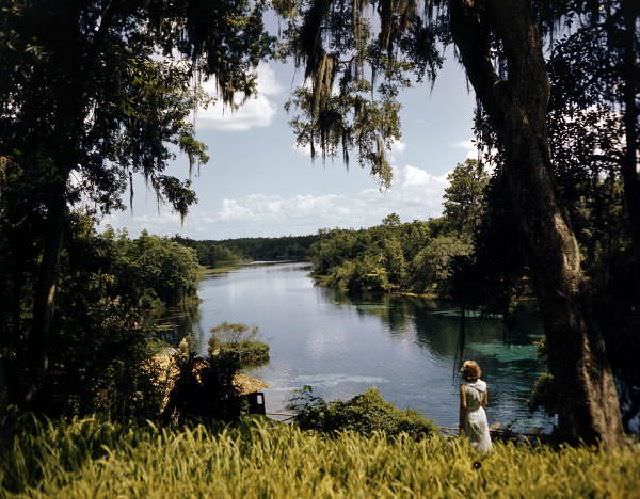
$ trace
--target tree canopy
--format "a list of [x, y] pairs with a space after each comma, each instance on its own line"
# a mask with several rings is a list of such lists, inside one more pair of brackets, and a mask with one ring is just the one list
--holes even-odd
[[255, 91], [255, 72], [251, 69], [269, 53], [271, 38], [263, 31], [262, 18], [263, 4], [246, 1], [195, 0], [190, 2], [85, 0], [79, 1], [41, 0], [35, 1], [11, 0], [0, 7], [0, 153], [3, 176], [0, 214], [3, 256], [0, 274], [5, 285], [0, 313], [3, 336], [22, 337], [27, 346], [18, 359], [31, 383], [21, 397], [27, 402], [36, 398], [48, 365], [48, 352], [60, 267], [70, 210], [80, 206], [92, 213], [103, 214], [123, 206], [127, 185], [131, 190], [133, 174], [141, 173], [158, 195], [158, 202], [167, 202], [184, 217], [196, 199], [189, 182], [164, 174], [167, 164], [180, 151], [187, 154], [191, 167], [207, 160], [204, 144], [195, 139], [191, 115], [195, 108], [212, 99], [202, 92], [200, 82], [213, 77], [223, 103], [232, 108], [238, 106], [238, 94], [246, 97]]
[[[521, 0], [506, 3], [493, 0], [377, 1], [308, 0], [277, 3], [281, 12], [289, 21], [287, 49], [304, 68], [308, 80], [293, 101], [300, 113], [292, 122], [299, 144], [308, 144], [313, 154], [318, 145], [324, 154], [335, 154], [339, 144], [346, 161], [349, 148], [356, 143], [360, 161], [371, 164], [371, 171], [387, 183], [390, 170], [384, 152], [399, 135], [397, 94], [411, 79], [434, 78], [442, 59], [443, 47], [452, 43], [478, 98], [477, 129], [479, 144], [491, 153], [495, 147], [498, 154], [493, 156], [503, 208], [492, 213], [505, 214], [534, 288], [542, 310], [549, 347], [548, 360], [560, 397], [568, 402], [560, 412], [560, 428], [570, 438], [600, 441], [613, 446], [620, 443], [621, 426], [618, 399], [600, 327], [585, 304], [593, 292], [587, 270], [582, 267], [581, 249], [563, 193], [556, 188], [557, 169], [574, 168], [575, 162], [556, 162], [553, 153], [563, 148], [565, 137], [556, 134], [560, 148], [552, 149], [553, 131], [548, 104], [551, 91], [547, 61], [550, 51], [542, 47], [546, 39], [553, 45], [558, 34], [571, 35], [585, 27], [607, 34], [595, 45], [605, 50], [607, 61], [596, 73], [596, 103], [613, 102], [622, 113], [626, 146], [619, 162], [627, 233], [631, 235], [634, 248], [638, 248], [636, 206], [640, 197], [637, 187], [638, 111], [637, 103], [638, 3], [628, 0], [607, 2], [571, 1], [554, 2]], [[555, 124], [565, 122], [568, 116], [559, 108]], [[633, 275], [638, 275], [637, 254], [632, 262]], [[561, 107], [571, 101], [561, 97]], [[583, 106], [572, 107], [583, 114]]]
[[[524, 270], [540, 305], [546, 332], [546, 352], [557, 398], [566, 402], [559, 410], [561, 430], [567, 439], [618, 445], [621, 441], [620, 406], [610, 361], [613, 336], [620, 352], [638, 337], [627, 327], [623, 335], [609, 335], [620, 316], [626, 324], [638, 324], [640, 268], [640, 176], [638, 172], [638, 24], [640, 5], [636, 0], [534, 0], [326, 0], [220, 1], [8, 0], [0, 8], [0, 212], [1, 338], [21, 347], [1, 354], [0, 375], [7, 362], [20, 369], [26, 381], [13, 396], [27, 407], [39, 399], [46, 384], [58, 289], [67, 284], [60, 270], [78, 237], [72, 222], [77, 207], [97, 216], [125, 206], [128, 185], [130, 203], [133, 174], [142, 174], [159, 198], [184, 216], [196, 199], [188, 181], [165, 175], [166, 166], [179, 151], [187, 155], [191, 168], [207, 161], [205, 146], [195, 138], [191, 112], [212, 99], [201, 90], [202, 81], [213, 77], [222, 103], [233, 109], [255, 90], [254, 66], [269, 55], [290, 58], [304, 69], [305, 81], [287, 104], [297, 144], [309, 147], [312, 158], [339, 155], [348, 163], [352, 150], [385, 187], [390, 184], [392, 170], [387, 151], [401, 137], [399, 96], [402, 89], [419, 80], [434, 82], [447, 45], [452, 45], [478, 100], [476, 132], [480, 150], [488, 153], [475, 165], [465, 162], [452, 175], [445, 208], [461, 234], [474, 232], [475, 253], [462, 268], [476, 267], [473, 275], [486, 282], [477, 264], [496, 250], [492, 240], [510, 243], [494, 273], [503, 284]], [[359, 278], [358, 285], [387, 287], [406, 278], [408, 265], [441, 261], [456, 245], [419, 227], [406, 227], [392, 216], [383, 226], [394, 238], [355, 238], [358, 245], [376, 248], [343, 268], [326, 254], [318, 260], [345, 279]], [[279, 45], [263, 28], [262, 13], [269, 4], [284, 21]], [[466, 178], [483, 185], [482, 163], [490, 161], [496, 168], [484, 197], [465, 189]], [[352, 238], [337, 233], [317, 244], [352, 244]], [[426, 246], [402, 240], [404, 229], [422, 234]], [[430, 275], [442, 275], [434, 266]]]

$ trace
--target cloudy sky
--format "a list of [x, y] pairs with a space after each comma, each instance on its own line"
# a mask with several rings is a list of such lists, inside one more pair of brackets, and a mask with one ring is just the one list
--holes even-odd
[[[133, 211], [120, 212], [106, 218], [101, 225], [128, 229], [132, 237], [145, 228], [151, 233], [170, 236], [178, 234], [197, 239], [219, 239], [241, 237], [313, 234], [321, 227], [364, 227], [376, 224], [388, 213], [394, 211], [400, 214], [402, 220], [424, 219], [441, 214], [443, 192], [447, 184], [446, 175], [457, 163], [475, 154], [470, 140], [475, 97], [468, 88], [462, 68], [449, 54], [432, 91], [429, 84], [408, 89], [402, 97], [402, 140], [395, 145], [391, 154], [395, 177], [390, 189], [381, 191], [377, 180], [353, 163], [348, 170], [340, 160], [311, 162], [307, 151], [295, 147], [293, 134], [288, 124], [290, 118], [282, 106], [300, 79], [292, 66], [278, 63], [261, 64], [258, 69], [258, 96], [248, 100], [239, 111], [232, 113], [218, 105], [197, 112], [196, 126], [198, 138], [207, 144], [210, 160], [192, 180], [199, 202], [191, 210], [184, 224], [167, 206], [157, 206], [155, 194], [146, 189], [141, 179], [137, 179], [134, 189]], [[180, 156], [171, 166], [168, 173], [183, 178], [188, 177], [188, 160]]]

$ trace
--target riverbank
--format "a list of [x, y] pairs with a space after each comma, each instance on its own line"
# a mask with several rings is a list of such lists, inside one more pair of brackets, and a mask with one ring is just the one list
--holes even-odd
[[69, 422], [31, 423], [28, 430], [19, 428], [6, 443], [0, 462], [0, 495], [72, 497], [244, 497], [408, 497], [635, 497], [640, 486], [640, 447], [637, 443], [612, 451], [580, 447], [555, 449], [544, 446], [496, 444], [493, 452], [485, 457], [479, 456], [464, 439], [433, 436], [416, 441], [403, 435], [391, 439], [382, 434], [366, 437], [350, 432], [329, 436], [262, 419], [246, 420], [236, 427], [209, 429], [203, 426], [179, 429], [159, 428], [152, 423], [132, 425], [86, 418]]
[[236, 270], [244, 265], [247, 265], [251, 261], [242, 261], [238, 262], [229, 262], [219, 266], [213, 267], [208, 267], [200, 265], [198, 267], [198, 280], [201, 280], [205, 278], [226, 273], [231, 271]]
[[[440, 295], [436, 291], [426, 292], [419, 292], [409, 289], [404, 289], [397, 287], [387, 289], [385, 290], [376, 290], [372, 292], [417, 298], [428, 300], [438, 300], [443, 301]], [[313, 271], [310, 274], [316, 284], [319, 286], [330, 288], [339, 289], [348, 293], [348, 289], [344, 289], [332, 284], [333, 276], [326, 274], [320, 274]]]
[[331, 288], [317, 286], [310, 277], [308, 262], [272, 265], [249, 265], [199, 282], [197, 291], [202, 305], [191, 315], [167, 317], [165, 322], [175, 324], [176, 337], [193, 336], [195, 353], [206, 356], [210, 329], [225, 321], [231, 320], [259, 327], [259, 338], [269, 343], [271, 363], [247, 372], [250, 376], [264, 380], [271, 387], [265, 391], [268, 412], [284, 412], [293, 389], [309, 385], [325, 400], [348, 399], [374, 386], [379, 387], [384, 397], [402, 408], [410, 407], [433, 420], [439, 426], [452, 427], [457, 425], [459, 388], [452, 370], [463, 346], [465, 357], [474, 358], [484, 367], [492, 395], [488, 414], [491, 422], [500, 422], [503, 428], [512, 427], [515, 432], [532, 432], [549, 427], [553, 423], [540, 412], [531, 413], [527, 406], [531, 387], [545, 367], [533, 343], [541, 338], [542, 332], [538, 316], [525, 310], [519, 315], [512, 331], [506, 337], [503, 323], [492, 318], [472, 316], [465, 324], [463, 345], [461, 336], [459, 309], [452, 305], [419, 299], [377, 294], [369, 296], [347, 295]]
[[[443, 303], [449, 303], [458, 307], [458, 304], [446, 296], [436, 291], [418, 292], [409, 288], [394, 287], [382, 290], [375, 290], [363, 291], [368, 292], [380, 293], [386, 295], [420, 299], [430, 301], [437, 301]], [[349, 292], [349, 290], [333, 285], [333, 276], [325, 274], [319, 274], [313, 271], [309, 273], [316, 285], [327, 288], [338, 289], [345, 292]], [[513, 305], [524, 304], [537, 304], [536, 298], [529, 293], [520, 295], [516, 296], [513, 300]], [[495, 318], [503, 317], [501, 314], [488, 314], [488, 316]]]

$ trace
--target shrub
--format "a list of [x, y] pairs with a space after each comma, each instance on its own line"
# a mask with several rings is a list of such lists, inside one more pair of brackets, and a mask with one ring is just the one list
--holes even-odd
[[234, 359], [238, 364], [240, 368], [245, 367], [262, 365], [269, 362], [270, 357], [269, 353], [270, 349], [268, 344], [256, 339], [258, 328], [249, 326], [241, 323], [230, 323], [224, 322], [211, 329], [212, 335], [209, 341], [209, 354], [211, 357], [222, 356]]
[[432, 422], [412, 410], [400, 410], [383, 398], [377, 388], [372, 388], [348, 401], [335, 401], [327, 403], [322, 399], [314, 395], [311, 387], [306, 386], [289, 401], [288, 409], [296, 412], [295, 419], [302, 429], [313, 429], [326, 432], [335, 432], [343, 430], [350, 430], [368, 436], [375, 432], [381, 431], [389, 435], [398, 435], [405, 432], [415, 439], [421, 438], [434, 432], [436, 428]]
[[176, 379], [163, 412], [163, 418], [170, 421], [211, 420], [231, 421], [239, 418], [242, 408], [242, 400], [238, 389], [234, 383], [234, 377], [240, 367], [237, 360], [229, 356], [217, 356], [205, 358], [189, 354], [186, 358], [180, 360]]

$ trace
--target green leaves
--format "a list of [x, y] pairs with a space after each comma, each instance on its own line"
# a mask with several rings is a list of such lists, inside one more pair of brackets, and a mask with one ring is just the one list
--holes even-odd
[[462, 237], [472, 238], [481, 220], [485, 202], [485, 192], [489, 183], [490, 175], [484, 171], [482, 164], [475, 160], [468, 159], [463, 163], [459, 163], [448, 176], [449, 185], [445, 191], [444, 211], [447, 221], [458, 233]]
[[473, 248], [468, 238], [462, 238], [450, 230], [444, 219], [433, 219], [425, 222], [416, 220], [410, 223], [401, 223], [397, 214], [391, 212], [383, 221], [382, 225], [359, 230], [335, 229], [321, 234], [320, 239], [311, 249], [316, 274], [325, 278], [330, 285], [353, 291], [381, 291], [398, 290], [422, 292], [437, 292], [444, 296], [448, 293], [453, 261], [458, 257], [469, 254]]
[[327, 403], [321, 398], [313, 394], [313, 390], [310, 386], [306, 386], [296, 392], [286, 408], [296, 413], [295, 420], [301, 428], [306, 430], [310, 429], [333, 433], [345, 431], [352, 431], [365, 436], [371, 436], [376, 432], [383, 432], [389, 437], [398, 436], [403, 432], [417, 440], [433, 433], [436, 428], [431, 421], [410, 410], [400, 410], [383, 398], [377, 388], [372, 388], [348, 401], [333, 401]]
[[[379, 179], [383, 187], [390, 187], [391, 167], [387, 156], [393, 141], [400, 139], [399, 105], [397, 98], [400, 88], [410, 86], [413, 76], [433, 78], [442, 61], [436, 46], [436, 30], [420, 16], [416, 1], [387, 2], [314, 0], [300, 2], [293, 5], [279, 3], [276, 7], [286, 18], [285, 45], [284, 54], [292, 55], [297, 65], [305, 65], [305, 84], [298, 88], [286, 108], [296, 113], [291, 122], [297, 144], [310, 147], [311, 158], [316, 158], [316, 152], [319, 148], [323, 159], [341, 154], [343, 161], [348, 165], [351, 149], [357, 150], [359, 163]], [[368, 15], [368, 4], [377, 10], [380, 20]]]

